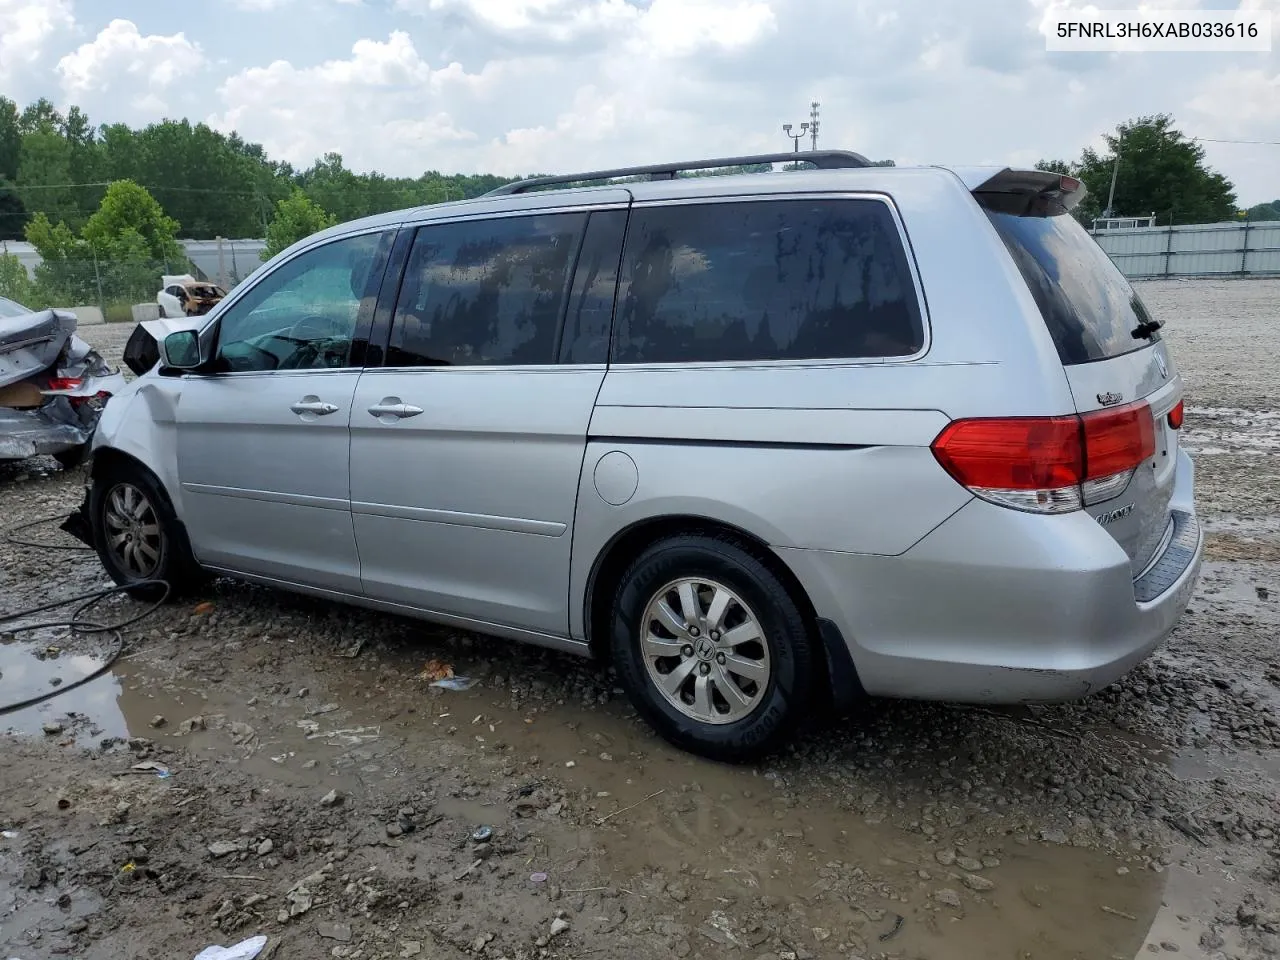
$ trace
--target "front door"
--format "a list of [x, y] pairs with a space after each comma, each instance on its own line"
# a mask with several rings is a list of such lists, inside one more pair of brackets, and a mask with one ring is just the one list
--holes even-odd
[[393, 319], [385, 369], [366, 369], [357, 387], [352, 416], [352, 508], [366, 594], [376, 599], [556, 636], [566, 635], [571, 534], [588, 424], [604, 372], [625, 209], [588, 213], [545, 214], [424, 226], [415, 237]]
[[197, 559], [211, 567], [346, 593], [360, 593], [359, 566], [350, 511], [349, 461], [351, 405], [363, 357], [354, 347], [370, 323], [392, 235], [384, 231], [350, 236], [313, 247], [277, 267], [226, 309], [219, 319], [216, 351], [207, 371], [186, 375], [176, 412], [178, 469], [184, 519]]

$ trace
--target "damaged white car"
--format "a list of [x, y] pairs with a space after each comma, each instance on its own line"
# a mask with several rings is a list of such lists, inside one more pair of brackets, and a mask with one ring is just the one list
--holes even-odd
[[77, 319], [73, 313], [54, 309], [33, 312], [10, 300], [0, 301], [0, 462], [50, 454], [67, 469], [82, 461], [106, 401], [125, 387], [126, 381], [119, 371], [111, 368], [91, 346], [76, 335]]

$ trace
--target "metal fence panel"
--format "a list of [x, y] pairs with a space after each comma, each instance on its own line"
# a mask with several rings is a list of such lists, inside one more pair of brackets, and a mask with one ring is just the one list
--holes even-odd
[[1280, 276], [1280, 221], [1266, 221], [1191, 225], [1157, 228], [1112, 229], [1093, 232], [1096, 240], [1126, 276], [1133, 278], [1209, 276]]

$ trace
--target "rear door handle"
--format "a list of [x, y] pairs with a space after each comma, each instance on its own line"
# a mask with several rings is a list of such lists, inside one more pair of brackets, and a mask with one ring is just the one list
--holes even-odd
[[317, 396], [309, 395], [301, 400], [292, 404], [290, 408], [295, 414], [321, 416], [332, 414], [339, 410], [338, 405], [322, 401]]
[[420, 407], [404, 403], [397, 397], [385, 397], [378, 403], [369, 407], [368, 412], [373, 416], [384, 422], [414, 417], [423, 413], [424, 409]]

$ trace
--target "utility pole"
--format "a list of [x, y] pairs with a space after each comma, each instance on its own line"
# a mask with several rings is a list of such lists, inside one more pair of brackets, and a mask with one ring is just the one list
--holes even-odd
[[816, 151], [820, 124], [819, 119], [819, 111], [820, 103], [816, 101], [811, 102], [810, 122], [809, 126], [811, 139], [811, 149]]
[[1113, 174], [1111, 180], [1106, 211], [1105, 210], [1104, 217], [1109, 218], [1114, 215], [1114, 198], [1116, 187], [1120, 157], [1123, 140], [1123, 128], [1120, 128], [1117, 141], [1116, 152], [1113, 167]]
[[782, 128], [786, 136], [793, 140], [794, 148], [794, 153], [799, 153], [799, 141], [804, 138], [809, 127], [809, 123], [805, 122], [800, 125], [800, 130], [799, 134], [792, 134], [793, 124], [784, 124]]

